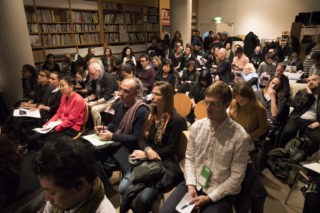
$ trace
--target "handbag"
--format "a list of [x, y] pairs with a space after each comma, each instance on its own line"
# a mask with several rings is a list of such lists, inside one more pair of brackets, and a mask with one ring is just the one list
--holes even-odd
[[160, 176], [163, 173], [164, 169], [163, 165], [161, 161], [143, 161], [143, 162], [133, 168], [132, 172], [131, 181], [134, 184], [141, 183], [145, 183], [155, 178]]

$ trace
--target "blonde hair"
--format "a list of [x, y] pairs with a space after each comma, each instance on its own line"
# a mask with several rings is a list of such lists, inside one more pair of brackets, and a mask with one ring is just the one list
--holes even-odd
[[245, 65], [244, 68], [248, 68], [252, 71], [250, 73], [256, 72], [256, 70], [253, 64], [251, 63], [249, 63]]

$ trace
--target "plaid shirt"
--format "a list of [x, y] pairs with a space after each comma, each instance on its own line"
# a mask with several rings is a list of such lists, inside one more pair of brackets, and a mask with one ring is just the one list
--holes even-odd
[[196, 122], [192, 126], [186, 152], [185, 171], [186, 184], [196, 186], [197, 188], [201, 187], [197, 182], [199, 179], [203, 164], [210, 168], [211, 172], [206, 186], [203, 190], [210, 198], [214, 202], [219, 200], [228, 195], [234, 195], [240, 192], [241, 184], [245, 174], [248, 157], [248, 151], [249, 137], [242, 127], [228, 117], [227, 117], [218, 128], [216, 132], [209, 119], [205, 118]]

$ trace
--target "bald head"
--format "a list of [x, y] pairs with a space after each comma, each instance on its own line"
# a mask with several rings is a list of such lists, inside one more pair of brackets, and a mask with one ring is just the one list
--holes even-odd
[[227, 50], [224, 48], [220, 48], [219, 52], [218, 53], [218, 57], [221, 61], [222, 60], [225, 58]]

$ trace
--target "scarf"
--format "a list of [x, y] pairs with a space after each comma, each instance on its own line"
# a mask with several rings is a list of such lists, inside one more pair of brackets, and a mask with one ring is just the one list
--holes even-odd
[[[94, 181], [93, 184], [93, 191], [86, 202], [80, 207], [74, 212], [76, 213], [94, 213], [99, 206], [101, 202], [104, 198], [104, 188], [100, 178], [97, 177]], [[54, 207], [50, 209], [50, 213], [64, 213], [65, 210]]]
[[142, 100], [137, 100], [134, 105], [129, 108], [122, 119], [118, 129], [117, 128], [116, 134], [131, 134], [132, 130], [132, 125], [134, 118], [136, 112], [139, 107], [144, 105], [147, 106]]
[[[171, 114], [167, 113], [163, 113], [165, 114], [162, 114], [160, 121], [158, 124], [156, 128], [156, 132], [154, 140], [155, 144], [161, 144], [161, 141], [165, 131], [168, 123], [171, 116]], [[150, 131], [151, 125], [152, 127], [153, 122], [155, 122], [156, 115], [151, 113], [148, 117], [147, 123], [146, 126], [145, 133], [144, 135], [146, 139], [148, 138]]]

